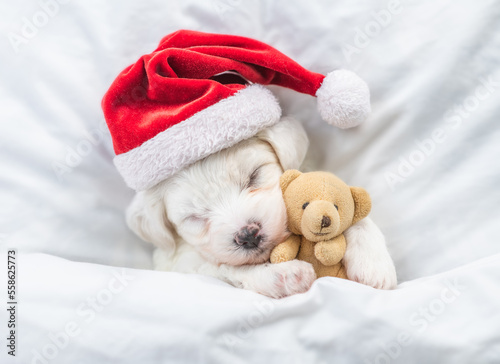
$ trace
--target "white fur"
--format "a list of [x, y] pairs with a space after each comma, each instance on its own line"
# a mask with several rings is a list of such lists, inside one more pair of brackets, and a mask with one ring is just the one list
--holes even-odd
[[370, 92], [368, 86], [361, 78], [351, 71], [345, 70], [337, 70], [327, 74], [322, 84], [316, 93], [319, 112], [323, 119], [332, 125], [336, 126], [343, 129], [353, 127], [358, 125], [365, 121], [371, 111], [370, 100]]
[[170, 257], [167, 251], [159, 248], [155, 250], [154, 257], [154, 264], [156, 270], [172, 271], [184, 273], [191, 273], [207, 275], [224, 281], [236, 287], [247, 289], [254, 291], [273, 298], [280, 298], [299, 293], [304, 293], [309, 289], [316, 278], [315, 272], [309, 263], [296, 260], [278, 264], [273, 264], [269, 263], [237, 266], [226, 264], [214, 264], [202, 258], [195, 248], [187, 244], [181, 244], [174, 258]]
[[145, 190], [170, 177], [183, 168], [201, 159], [253, 136], [263, 129], [273, 125], [279, 121], [281, 114], [281, 109], [274, 95], [261, 85], [253, 84], [239, 91], [235, 94], [195, 114], [189, 118], [161, 132], [134, 149], [116, 156], [114, 160], [115, 165], [128, 186], [136, 190]]
[[[154, 258], [156, 269], [179, 272], [205, 274], [215, 277], [241, 288], [250, 289], [268, 296], [277, 298], [306, 291], [315, 279], [314, 270], [309, 263], [297, 261], [275, 264], [267, 263], [272, 248], [287, 236], [285, 208], [279, 184], [279, 179], [284, 169], [298, 168], [304, 159], [308, 146], [307, 138], [301, 124], [285, 117], [281, 122], [234, 146], [207, 157], [178, 172], [172, 177], [145, 191], [138, 192], [127, 212], [127, 220], [130, 228], [142, 238], [158, 246]], [[391, 288], [395, 278], [390, 270], [380, 264], [393, 266], [383, 240], [375, 225], [359, 224], [352, 234], [347, 233], [349, 255], [346, 259], [348, 274], [363, 283], [382, 288]], [[262, 231], [265, 237], [258, 249], [250, 251], [238, 249], [233, 240], [235, 233], [250, 221], [259, 221], [262, 225]], [[259, 177], [254, 187], [246, 186], [250, 175], [260, 165]], [[376, 237], [376, 243], [370, 241], [372, 232]], [[369, 246], [369, 254], [364, 254], [365, 246]], [[359, 250], [360, 261], [353, 254]], [[370, 256], [373, 252], [373, 262]]]
[[370, 217], [361, 220], [344, 232], [347, 243], [347, 249], [343, 261], [346, 267], [347, 274], [349, 279], [380, 289], [392, 289], [396, 287], [397, 283], [397, 278], [394, 264], [387, 250], [385, 239], [382, 233]]

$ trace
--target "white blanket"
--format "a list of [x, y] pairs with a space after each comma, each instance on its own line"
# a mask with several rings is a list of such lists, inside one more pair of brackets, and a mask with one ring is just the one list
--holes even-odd
[[[1, 272], [6, 272], [6, 250], [14, 248], [22, 254], [18, 263], [17, 363], [191, 363], [195, 362], [402, 363], [494, 363], [500, 361], [500, 188], [500, 128], [500, 3], [492, 1], [347, 1], [325, 2], [220, 0], [146, 1], [70, 1], [42, 0], [19, 3], [5, 2], [0, 5], [0, 97], [2, 129], [0, 136], [0, 216]], [[134, 236], [125, 225], [123, 213], [132, 196], [112, 164], [113, 148], [100, 109], [100, 100], [114, 78], [124, 68], [155, 48], [162, 36], [181, 28], [249, 36], [269, 43], [313, 71], [325, 73], [336, 68], [351, 68], [367, 81], [371, 88], [373, 113], [364, 126], [343, 132], [320, 121], [314, 98], [274, 87], [285, 112], [303, 121], [312, 142], [304, 170], [324, 169], [334, 172], [352, 185], [361, 185], [371, 193], [374, 207], [371, 216], [384, 232], [398, 272], [400, 286], [393, 292], [378, 291], [352, 282], [329, 278], [319, 279], [308, 293], [276, 302], [209, 278], [151, 271], [151, 247]], [[8, 312], [0, 310], [3, 337], [7, 335]], [[3, 346], [0, 362], [11, 360]], [[6, 298], [6, 284], [2, 282], [0, 292]], [[95, 309], [85, 300], [94, 297]]]

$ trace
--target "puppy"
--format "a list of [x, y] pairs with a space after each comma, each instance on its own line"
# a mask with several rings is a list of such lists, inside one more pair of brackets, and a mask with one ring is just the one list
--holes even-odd
[[[161, 270], [203, 274], [215, 277], [238, 287], [251, 290], [275, 298], [279, 298], [307, 291], [316, 278], [313, 268], [309, 263], [295, 260], [278, 264], [268, 263], [271, 250], [288, 236], [286, 211], [279, 182], [283, 170], [300, 167], [308, 147], [308, 139], [300, 123], [290, 118], [283, 118], [279, 123], [262, 131], [253, 138], [246, 140], [195, 163], [148, 190], [138, 192], [127, 211], [127, 224], [139, 237], [157, 246], [154, 256], [155, 268]], [[394, 266], [386, 248], [384, 237], [371, 220], [366, 218], [346, 230], [347, 249], [344, 260], [348, 278], [378, 288], [391, 289], [397, 284]]]

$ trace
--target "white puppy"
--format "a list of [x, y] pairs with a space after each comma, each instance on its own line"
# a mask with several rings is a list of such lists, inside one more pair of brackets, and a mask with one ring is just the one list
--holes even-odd
[[[254, 137], [199, 161], [184, 169], [149, 190], [138, 192], [127, 212], [127, 224], [139, 237], [158, 246], [154, 258], [156, 269], [180, 272], [204, 274], [218, 278], [238, 287], [252, 290], [271, 297], [277, 298], [307, 291], [316, 278], [312, 266], [308, 263], [296, 260], [278, 264], [267, 263], [272, 248], [288, 236], [285, 206], [279, 184], [279, 179], [284, 170], [299, 167], [305, 156], [308, 146], [308, 139], [300, 123], [289, 118], [284, 118], [278, 124], [261, 132]], [[393, 263], [387, 251], [383, 235], [370, 219], [366, 218], [346, 231], [347, 249], [344, 261], [350, 279], [379, 288], [389, 289], [396, 285], [396, 276]]]

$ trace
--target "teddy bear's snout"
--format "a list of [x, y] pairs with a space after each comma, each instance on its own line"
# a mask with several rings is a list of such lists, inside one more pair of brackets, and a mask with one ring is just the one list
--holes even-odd
[[336, 208], [335, 205], [327, 201], [314, 201], [307, 205], [307, 206], [304, 210], [301, 227], [302, 233], [307, 238], [312, 241], [321, 241], [335, 236], [340, 226], [340, 217]]

